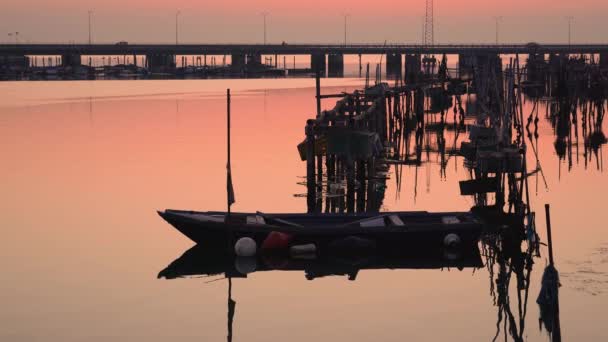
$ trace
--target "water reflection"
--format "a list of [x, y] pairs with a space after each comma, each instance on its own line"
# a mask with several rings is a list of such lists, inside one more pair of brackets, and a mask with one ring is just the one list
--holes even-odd
[[[170, 279], [187, 276], [202, 276], [228, 279], [230, 297], [233, 278], [245, 278], [254, 272], [287, 271], [300, 271], [310, 280], [328, 276], [344, 276], [355, 282], [360, 271], [391, 269], [486, 269], [489, 277], [489, 295], [496, 310], [495, 334], [493, 340], [501, 338], [523, 341], [526, 335], [526, 318], [528, 313], [532, 273], [535, 264], [541, 256], [539, 235], [536, 230], [535, 212], [530, 199], [530, 180], [535, 178], [537, 193], [540, 176], [546, 188], [547, 184], [539, 156], [539, 123], [543, 119], [550, 123], [556, 140], [554, 147], [560, 164], [562, 160], [568, 161], [568, 172], [579, 165], [578, 158], [582, 155], [585, 169], [593, 160], [598, 170], [603, 171], [602, 150], [606, 142], [603, 119], [606, 105], [605, 97], [586, 98], [582, 96], [527, 96], [513, 87], [517, 74], [512, 66], [505, 75], [504, 82], [512, 82], [499, 101], [479, 92], [493, 88], [492, 80], [487, 84], [477, 83], [476, 93], [454, 93], [407, 87], [399, 83], [393, 87], [377, 84], [374, 89], [388, 93], [381, 101], [370, 100], [370, 88], [345, 97], [339, 105], [325, 114], [330, 124], [318, 131], [307, 131], [307, 139], [300, 146], [300, 153], [309, 164], [306, 182], [309, 211], [330, 213], [375, 212], [382, 210], [387, 188], [392, 186], [393, 176], [395, 195], [399, 198], [404, 180], [414, 182], [413, 197], [418, 195], [418, 173], [426, 172], [426, 190], [431, 188], [429, 172], [438, 172], [442, 181], [448, 178], [448, 167], [465, 168], [464, 179], [459, 179], [461, 195], [472, 198], [474, 205], [470, 210], [484, 222], [484, 232], [479, 248], [461, 250], [454, 254], [430, 250], [428, 255], [415, 254], [388, 257], [383, 255], [359, 255], [346, 257], [316, 256], [312, 259], [297, 260], [286, 256], [264, 256], [253, 258], [241, 258], [195, 246], [159, 273], [159, 277]], [[331, 132], [326, 127], [340, 127], [341, 114], [351, 121], [374, 106], [383, 108], [386, 121], [375, 127], [364, 124], [352, 124], [356, 132], [361, 133], [361, 128], [368, 128], [379, 137], [382, 147], [372, 158], [367, 153], [349, 154], [334, 147], [343, 132]], [[543, 271], [542, 290], [536, 300], [540, 308], [539, 322], [553, 341], [561, 340], [558, 291], [559, 279], [551, 264]], [[229, 340], [234, 312], [234, 303], [229, 298]], [[415, 179], [404, 179], [404, 168], [415, 168]], [[532, 109], [526, 120], [523, 111], [523, 102], [532, 102]], [[538, 115], [541, 107], [548, 108], [544, 117]], [[579, 152], [579, 136], [583, 141], [583, 151]], [[487, 109], [502, 107], [500, 111]]]
[[[228, 293], [228, 340], [232, 341], [232, 334], [236, 303], [232, 298], [233, 279], [243, 280], [258, 272], [302, 272], [307, 281], [330, 276], [346, 277], [351, 281], [355, 281], [360, 272], [365, 272], [368, 278], [375, 276], [373, 270], [457, 270], [462, 271], [467, 269], [478, 270], [485, 267], [489, 275], [489, 292], [493, 305], [497, 308], [496, 331], [494, 341], [502, 335], [515, 341], [523, 341], [526, 315], [528, 311], [530, 280], [534, 264], [533, 258], [538, 255], [538, 244], [528, 241], [521, 250], [522, 240], [510, 234], [497, 233], [486, 235], [481, 243], [481, 253], [478, 247], [452, 252], [437, 250], [428, 250], [422, 254], [418, 251], [409, 255], [389, 256], [376, 254], [341, 256], [319, 256], [312, 259], [295, 259], [285, 255], [270, 254], [247, 258], [238, 257], [221, 249], [216, 249], [195, 245], [157, 274], [159, 278], [172, 279], [185, 277], [194, 278], [206, 278], [206, 282], [227, 281]], [[558, 320], [558, 313], [549, 309], [541, 311], [543, 322], [555, 337], [555, 325], [547, 320]], [[511, 287], [515, 287], [516, 298], [512, 297]]]
[[377, 253], [338, 255], [321, 255], [310, 258], [293, 258], [288, 255], [276, 254], [267, 254], [257, 257], [237, 257], [225, 251], [196, 245], [187, 251], [159, 273], [158, 278], [174, 279], [182, 277], [203, 276], [222, 276], [228, 278], [245, 278], [250, 274], [256, 272], [281, 271], [302, 271], [307, 280], [312, 280], [329, 276], [346, 276], [349, 280], [354, 281], [360, 271], [388, 269], [394, 270], [405, 269], [450, 269], [481, 268], [483, 265], [478, 248], [472, 248], [464, 250], [450, 251], [436, 249], [428, 250], [424, 253], [419, 252], [396, 256]]
[[[472, 178], [480, 178], [480, 172], [475, 172], [475, 159], [469, 153], [476, 153], [467, 140], [471, 131], [483, 126], [488, 117], [486, 113], [476, 111], [477, 96], [473, 94], [463, 95], [453, 95], [448, 108], [435, 112], [431, 107], [432, 100], [427, 101], [428, 106], [418, 109], [425, 115], [415, 115], [415, 93], [396, 95], [394, 111], [389, 113], [387, 136], [379, 134], [380, 142], [391, 147], [371, 160], [363, 160], [353, 156], [338, 155], [326, 152], [324, 144], [320, 148], [323, 152], [316, 156], [317, 161], [314, 171], [302, 185], [308, 185], [308, 199], [315, 195], [315, 202], [309, 202], [309, 211], [341, 212], [377, 211], [381, 209], [389, 179], [394, 177], [395, 195], [399, 199], [403, 182], [404, 168], [414, 168], [413, 193], [414, 200], [422, 187], [428, 192], [431, 186], [429, 176], [424, 174], [436, 169], [442, 179], [447, 179], [447, 169], [450, 165], [457, 170], [460, 166], [459, 158], [464, 161], [464, 166], [469, 168]], [[514, 117], [512, 125], [515, 137], [513, 149], [526, 145], [526, 158], [531, 159], [527, 176], [535, 176], [537, 193], [539, 183], [548, 186], [539, 155], [539, 112], [541, 107], [547, 108], [544, 119], [551, 124], [555, 138], [554, 148], [557, 156], [558, 171], [561, 176], [562, 161], [567, 162], [567, 171], [578, 165], [586, 169], [591, 166], [603, 173], [603, 146], [607, 143], [603, 121], [607, 103], [606, 99], [561, 98], [525, 98], [521, 101], [532, 101], [532, 109], [526, 120]], [[477, 204], [485, 205], [485, 194], [474, 198]], [[484, 148], [495, 147], [497, 142], [489, 141]], [[331, 140], [336, 138], [330, 135], [320, 138]], [[426, 183], [421, 185], [419, 178], [425, 177]], [[353, 189], [349, 199], [349, 183]], [[467, 103], [467, 112], [462, 106], [463, 102]]]

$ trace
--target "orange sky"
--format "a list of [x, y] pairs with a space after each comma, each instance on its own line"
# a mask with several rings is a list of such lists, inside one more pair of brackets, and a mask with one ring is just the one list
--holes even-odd
[[[179, 8], [182, 13], [180, 21], [181, 42], [262, 42], [262, 21], [260, 13], [266, 11], [270, 13], [268, 20], [268, 41], [273, 42], [343, 42], [343, 13], [349, 13], [349, 41], [398, 42], [419, 42], [421, 34], [421, 18], [424, 13], [424, 0], [406, 1], [393, 0], [359, 1], [336, 0], [332, 1], [312, 0], [297, 2], [277, 0], [246, 1], [242, 0], [214, 2], [187, 0], [177, 2], [153, 0], [91, 0], [87, 1], [69, 0], [4, 0], [0, 18], [0, 42], [10, 40], [5, 33], [19, 31], [23, 41], [85, 41], [87, 37], [87, 10], [94, 10], [93, 36], [96, 41], [112, 42], [122, 40], [145, 42], [172, 42], [175, 38], [174, 19], [175, 11]], [[567, 1], [563, 0], [524, 0], [498, 1], [464, 0], [459, 1], [435, 0], [436, 34], [438, 42], [492, 42], [494, 38], [494, 16], [503, 16], [501, 40], [505, 42], [565, 42], [567, 35], [565, 16], [572, 15], [576, 17], [573, 37], [576, 42], [604, 42], [608, 40], [608, 31], [602, 17], [608, 12], [608, 2], [600, 0]]]

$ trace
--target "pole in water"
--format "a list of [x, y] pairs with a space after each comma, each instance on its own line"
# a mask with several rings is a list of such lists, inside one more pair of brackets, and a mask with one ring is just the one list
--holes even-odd
[[551, 230], [550, 211], [550, 206], [549, 204], [545, 204], [546, 221], [547, 235], [548, 244], [549, 256], [549, 261], [550, 265], [554, 265], [553, 253], [552, 238]]

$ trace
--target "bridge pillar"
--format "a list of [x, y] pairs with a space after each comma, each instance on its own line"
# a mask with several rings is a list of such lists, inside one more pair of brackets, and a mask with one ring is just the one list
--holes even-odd
[[527, 80], [531, 82], [544, 82], [544, 72], [546, 65], [544, 54], [532, 53], [528, 55], [527, 66]]
[[71, 53], [73, 54], [65, 54], [61, 56], [61, 63], [63, 67], [67, 67], [68, 66], [73, 67], [82, 65], [81, 60], [81, 55], [79, 54], [75, 54]]
[[149, 71], [154, 72], [174, 72], [176, 68], [175, 56], [170, 54], [146, 54], [146, 65]]
[[26, 56], [18, 55], [0, 55], [0, 70], [13, 71], [19, 72], [25, 70], [29, 67], [30, 63], [30, 58]]
[[386, 70], [387, 76], [392, 76], [396, 78], [400, 78], [401, 77], [402, 69], [402, 55], [399, 53], [388, 53], [386, 56]]
[[326, 57], [324, 53], [316, 53], [311, 55], [311, 67], [312, 71], [316, 73], [318, 71], [323, 78], [326, 74]]
[[488, 65], [498, 73], [502, 72], [502, 60], [499, 55], [491, 53], [480, 53], [474, 54], [468, 53], [464, 54], [460, 53], [459, 56], [459, 69], [461, 77], [469, 75], [472, 76], [476, 68], [484, 67]]
[[[231, 68], [236, 70], [241, 69], [243, 69], [246, 63], [246, 55], [244, 54], [232, 54], [231, 57]], [[206, 65], [206, 55], [205, 57], [205, 67]]]
[[549, 55], [549, 62], [548, 62], [550, 70], [552, 73], [556, 73], [560, 71], [562, 67], [562, 66], [566, 65], [568, 59], [568, 55], [566, 54], [555, 54], [553, 53]]
[[477, 63], [476, 56], [472, 54], [468, 53], [470, 54], [461, 53], [460, 55], [459, 53], [459, 73], [461, 78], [464, 77], [469, 77], [473, 75], [474, 69]]
[[608, 68], [608, 53], [601, 53], [599, 59], [600, 67], [603, 68]]
[[262, 63], [262, 56], [261, 54], [256, 52], [257, 53], [253, 53], [247, 54], [246, 59], [247, 60], [246, 63], [248, 65], [261, 65]]
[[343, 77], [344, 75], [344, 55], [342, 54], [329, 54], [328, 57], [328, 76], [331, 77]]
[[409, 54], [405, 56], [405, 77], [406, 83], [417, 83], [420, 79], [422, 67], [421, 56], [422, 55], [416, 54], [411, 55]]

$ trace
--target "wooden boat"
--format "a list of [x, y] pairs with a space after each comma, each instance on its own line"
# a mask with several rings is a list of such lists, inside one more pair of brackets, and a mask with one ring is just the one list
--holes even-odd
[[[285, 252], [292, 248], [312, 245], [315, 256], [321, 254], [352, 253], [358, 256], [371, 251], [397, 252], [459, 246], [476, 245], [483, 226], [471, 212], [433, 213], [425, 212], [397, 212], [342, 214], [293, 214], [229, 213], [231, 204], [235, 202], [230, 166], [230, 89], [227, 93], [227, 194], [228, 212], [201, 212], [177, 210], [158, 211], [159, 215], [183, 234], [198, 244], [204, 245], [208, 248], [222, 250], [233, 254], [238, 241], [248, 244], [246, 255], [256, 254], [259, 245], [267, 253], [273, 243], [264, 244], [278, 235], [283, 242], [272, 248], [274, 252]], [[250, 240], [242, 238], [252, 238], [255, 242], [255, 246]]]
[[476, 245], [483, 225], [471, 212], [449, 212], [445, 213], [411, 212], [362, 213], [352, 214], [279, 214], [247, 213], [232, 213], [227, 221], [225, 212], [202, 212], [175, 210], [158, 211], [159, 215], [178, 230], [196, 243], [205, 245], [209, 248], [225, 248], [241, 237], [251, 237], [260, 246], [270, 233], [277, 232], [289, 234], [292, 238], [291, 244], [313, 243], [322, 250], [326, 249], [346, 238], [353, 237], [363, 240], [382, 250], [398, 250], [404, 248], [424, 248], [443, 247], [446, 236], [456, 234], [462, 245]]

